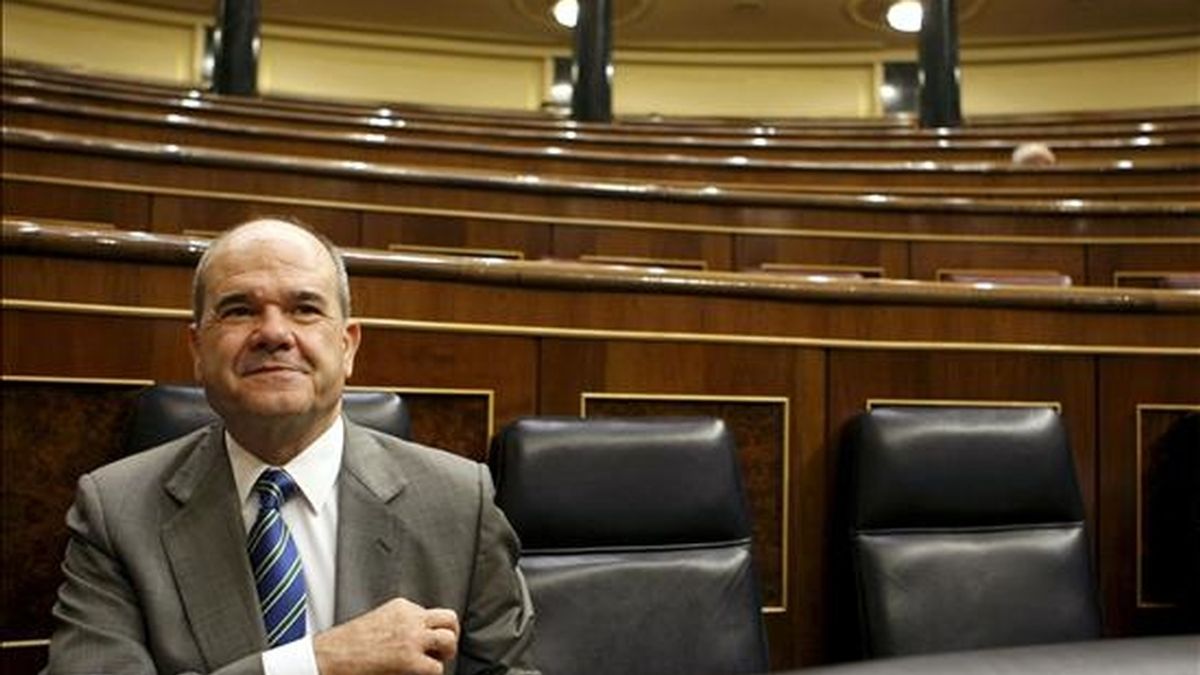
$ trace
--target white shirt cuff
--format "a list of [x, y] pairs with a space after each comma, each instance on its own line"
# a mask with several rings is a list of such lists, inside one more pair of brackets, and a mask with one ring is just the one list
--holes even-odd
[[265, 675], [319, 675], [313, 644], [312, 636], [310, 635], [284, 645], [262, 652], [263, 667]]

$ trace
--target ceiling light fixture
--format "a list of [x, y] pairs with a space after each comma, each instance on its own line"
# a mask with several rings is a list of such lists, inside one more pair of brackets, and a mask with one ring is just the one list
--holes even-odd
[[578, 0], [557, 0], [553, 6], [551, 12], [556, 22], [568, 28], [574, 28], [577, 24], [579, 9]]
[[920, 31], [923, 17], [923, 6], [919, 0], [899, 0], [888, 7], [886, 15], [886, 22], [893, 29], [900, 32], [915, 33]]

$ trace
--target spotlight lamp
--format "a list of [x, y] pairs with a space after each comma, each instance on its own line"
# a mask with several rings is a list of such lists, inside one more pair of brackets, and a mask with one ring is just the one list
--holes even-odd
[[886, 13], [886, 24], [893, 29], [900, 32], [915, 33], [920, 31], [923, 17], [923, 6], [920, 0], [899, 0], [889, 6]]

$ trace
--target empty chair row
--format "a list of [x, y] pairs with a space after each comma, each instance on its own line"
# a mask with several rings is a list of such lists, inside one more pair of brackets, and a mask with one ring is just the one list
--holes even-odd
[[198, 89], [174, 84], [157, 84], [32, 65], [5, 62], [5, 85], [20, 83], [87, 91], [104, 96], [134, 96], [185, 99], [193, 109], [223, 106], [282, 118], [318, 114], [356, 118], [363, 124], [399, 121], [406, 123], [436, 123], [526, 133], [573, 133], [594, 135], [685, 136], [697, 139], [717, 138], [740, 139], [927, 137], [956, 138], [1052, 138], [1105, 135], [1140, 135], [1151, 131], [1200, 130], [1200, 112], [1191, 107], [1084, 113], [984, 116], [973, 118], [967, 126], [955, 129], [922, 130], [910, 119], [886, 118], [865, 119], [857, 118], [731, 119], [650, 116], [619, 118], [612, 124], [578, 123], [542, 113], [466, 109], [387, 102], [368, 103], [291, 98], [276, 96], [248, 100], [209, 94]]
[[[8, 124], [86, 133], [94, 130], [152, 141], [172, 133], [178, 142], [218, 141], [233, 147], [268, 150], [281, 148], [305, 154], [385, 161], [453, 162], [456, 157], [474, 156], [493, 163], [579, 160], [595, 162], [671, 160], [735, 166], [786, 166], [789, 161], [804, 169], [804, 162], [844, 162], [937, 163], [990, 162], [1004, 167], [1027, 139], [922, 137], [870, 139], [838, 138], [786, 139], [775, 137], [738, 138], [626, 135], [573, 131], [556, 135], [512, 132], [508, 130], [381, 118], [365, 127], [361, 120], [309, 113], [290, 120], [217, 106], [196, 108], [187, 104], [195, 99], [159, 99], [122, 94], [104, 97], [91, 90], [79, 92], [39, 86], [19, 80], [7, 82], [3, 99]], [[1053, 140], [1053, 154], [1065, 164], [1117, 163], [1125, 171], [1156, 161], [1195, 162], [1200, 158], [1200, 129], [1193, 132], [1142, 132]]]
[[1200, 169], [1200, 134], [1170, 141], [1142, 136], [1100, 144], [1090, 159], [1064, 161], [1056, 166], [1022, 166], [1009, 163], [1010, 143], [982, 149], [981, 155], [947, 153], [936, 141], [923, 146], [885, 144], [882, 149], [856, 148], [837, 143], [811, 148], [753, 146], [693, 152], [688, 143], [595, 148], [567, 140], [519, 146], [494, 142], [489, 136], [453, 139], [423, 136], [407, 125], [400, 129], [377, 128], [364, 132], [209, 119], [204, 111], [146, 113], [49, 102], [25, 96], [5, 96], [5, 124], [12, 130], [29, 129], [83, 138], [92, 137], [278, 156], [415, 167], [513, 172], [549, 178], [558, 177], [643, 179], [666, 185], [700, 183], [733, 189], [794, 192], [891, 191], [917, 196], [937, 194], [983, 199], [1034, 197], [1060, 198], [1197, 199], [1196, 174]]

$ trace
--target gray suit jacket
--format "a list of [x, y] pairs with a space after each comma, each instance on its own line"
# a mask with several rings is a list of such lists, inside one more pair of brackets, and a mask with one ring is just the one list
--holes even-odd
[[[245, 547], [245, 532], [220, 425], [213, 425], [158, 447], [114, 463], [82, 477], [67, 522], [71, 534], [63, 567], [66, 578], [53, 611], [59, 625], [51, 642], [48, 673], [259, 673], [266, 641]], [[480, 464], [368, 430], [347, 421], [345, 453], [338, 480], [339, 514], [335, 600], [335, 621], [340, 624], [398, 595], [424, 606], [448, 607], [458, 612], [462, 627], [458, 658], [447, 673], [528, 673], [533, 608], [517, 567], [517, 542], [509, 524], [493, 503], [489, 472]]]

